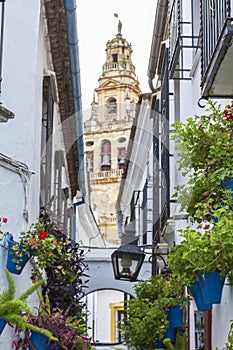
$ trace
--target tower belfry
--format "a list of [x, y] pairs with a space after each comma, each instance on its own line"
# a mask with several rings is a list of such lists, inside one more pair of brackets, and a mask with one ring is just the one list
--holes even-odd
[[141, 92], [135, 71], [131, 56], [133, 51], [131, 45], [122, 35], [122, 24], [119, 20], [118, 27], [118, 31], [115, 37], [107, 42], [105, 51], [106, 53], [106, 60], [102, 68], [102, 72], [98, 80], [99, 85], [95, 90], [97, 97], [97, 103], [95, 95], [91, 107], [91, 117], [85, 124], [85, 135], [86, 161], [90, 187], [91, 205], [101, 232], [109, 245], [118, 243], [117, 229], [115, 207], [122, 173], [125, 167], [127, 145], [139, 95]]

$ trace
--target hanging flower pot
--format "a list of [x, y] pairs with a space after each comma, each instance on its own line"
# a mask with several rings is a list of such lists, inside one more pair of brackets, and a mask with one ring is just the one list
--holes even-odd
[[2, 333], [7, 323], [7, 322], [4, 318], [0, 317], [0, 335]]
[[59, 343], [52, 341], [54, 342], [52, 342], [49, 344], [47, 344], [46, 349], [47, 350], [56, 350], [60, 349], [60, 347]]
[[175, 328], [182, 327], [183, 323], [183, 308], [182, 308], [178, 305], [179, 306], [174, 306], [169, 308], [168, 314], [168, 318], [170, 323], [170, 327]]
[[29, 350], [36, 350], [34, 349], [41, 350], [47, 350], [48, 337], [38, 332], [32, 330], [30, 338], [30, 342], [35, 346], [29, 345]]
[[36, 350], [34, 349], [41, 350], [56, 350], [60, 349], [60, 344], [55, 341], [51, 341], [50, 343], [48, 337], [40, 333], [35, 331], [31, 331], [30, 342], [34, 345], [29, 345], [29, 350]]
[[197, 307], [199, 311], [203, 311], [212, 309], [212, 304], [209, 304], [205, 303], [205, 302], [202, 291], [199, 281], [197, 281], [191, 284], [188, 288], [192, 295], [195, 301]]
[[29, 345], [29, 350], [36, 350], [34, 349], [41, 350], [52, 350], [59, 349], [59, 344], [55, 342], [54, 341], [49, 344], [48, 345], [49, 340], [47, 336], [38, 332], [32, 331], [31, 334], [30, 338], [30, 342], [35, 346]]
[[232, 194], [232, 199], [233, 197], [233, 179], [229, 179], [231, 180], [224, 180], [222, 183], [224, 190], [231, 190]]
[[7, 268], [9, 272], [19, 275], [22, 271], [24, 267], [31, 257], [31, 253], [27, 250], [23, 244], [18, 243], [13, 240], [13, 237], [10, 233], [7, 237], [8, 247], [8, 254], [6, 268]]
[[[163, 339], [169, 338], [173, 344], [174, 343], [175, 343], [176, 338], [177, 328], [171, 327], [171, 326], [167, 328]], [[162, 340], [158, 342], [157, 342], [155, 346], [155, 348], [166, 348], [165, 345], [164, 345]]]
[[199, 274], [199, 281], [203, 295], [203, 296], [205, 303], [221, 303], [222, 290], [223, 288], [225, 279], [222, 279], [219, 272], [206, 272], [203, 274]]

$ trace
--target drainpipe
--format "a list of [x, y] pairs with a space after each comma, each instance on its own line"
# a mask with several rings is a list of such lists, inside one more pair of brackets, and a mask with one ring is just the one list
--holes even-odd
[[78, 153], [79, 167], [79, 184], [80, 190], [84, 198], [86, 194], [85, 177], [84, 166], [84, 140], [83, 136], [84, 132], [83, 129], [82, 106], [81, 93], [80, 70], [79, 56], [78, 43], [77, 24], [76, 13], [76, 0], [64, 0], [64, 4], [66, 13], [67, 27], [67, 35], [69, 50], [70, 61], [72, 80], [73, 92], [75, 115], [76, 124], [77, 142]]
[[158, 0], [158, 1], [155, 18], [153, 35], [152, 40], [150, 56], [148, 69], [148, 73], [147, 74], [149, 78], [149, 86], [152, 92], [156, 92], [157, 90], [153, 87], [153, 83], [152, 80], [154, 79], [158, 60], [160, 51], [161, 41], [162, 41], [165, 27], [168, 8], [168, 0]]

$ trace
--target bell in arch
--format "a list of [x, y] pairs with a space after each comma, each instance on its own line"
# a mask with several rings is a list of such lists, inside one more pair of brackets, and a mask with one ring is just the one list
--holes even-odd
[[104, 155], [102, 159], [101, 167], [102, 166], [111, 166], [111, 164], [110, 155]]

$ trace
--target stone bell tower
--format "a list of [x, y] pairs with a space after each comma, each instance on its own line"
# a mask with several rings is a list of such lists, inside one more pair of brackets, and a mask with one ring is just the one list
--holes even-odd
[[138, 97], [141, 92], [131, 57], [133, 51], [131, 46], [122, 35], [122, 24], [119, 20], [118, 28], [118, 32], [114, 38], [106, 43], [106, 61], [102, 68], [102, 73], [98, 80], [99, 85], [95, 90], [93, 101], [91, 105], [91, 117], [85, 124], [85, 142], [86, 160], [90, 189], [91, 205], [101, 232], [105, 238], [107, 244], [111, 246], [119, 243], [119, 238], [117, 232], [117, 228], [115, 208], [122, 173], [125, 167], [126, 151], [133, 119], [135, 114]]

